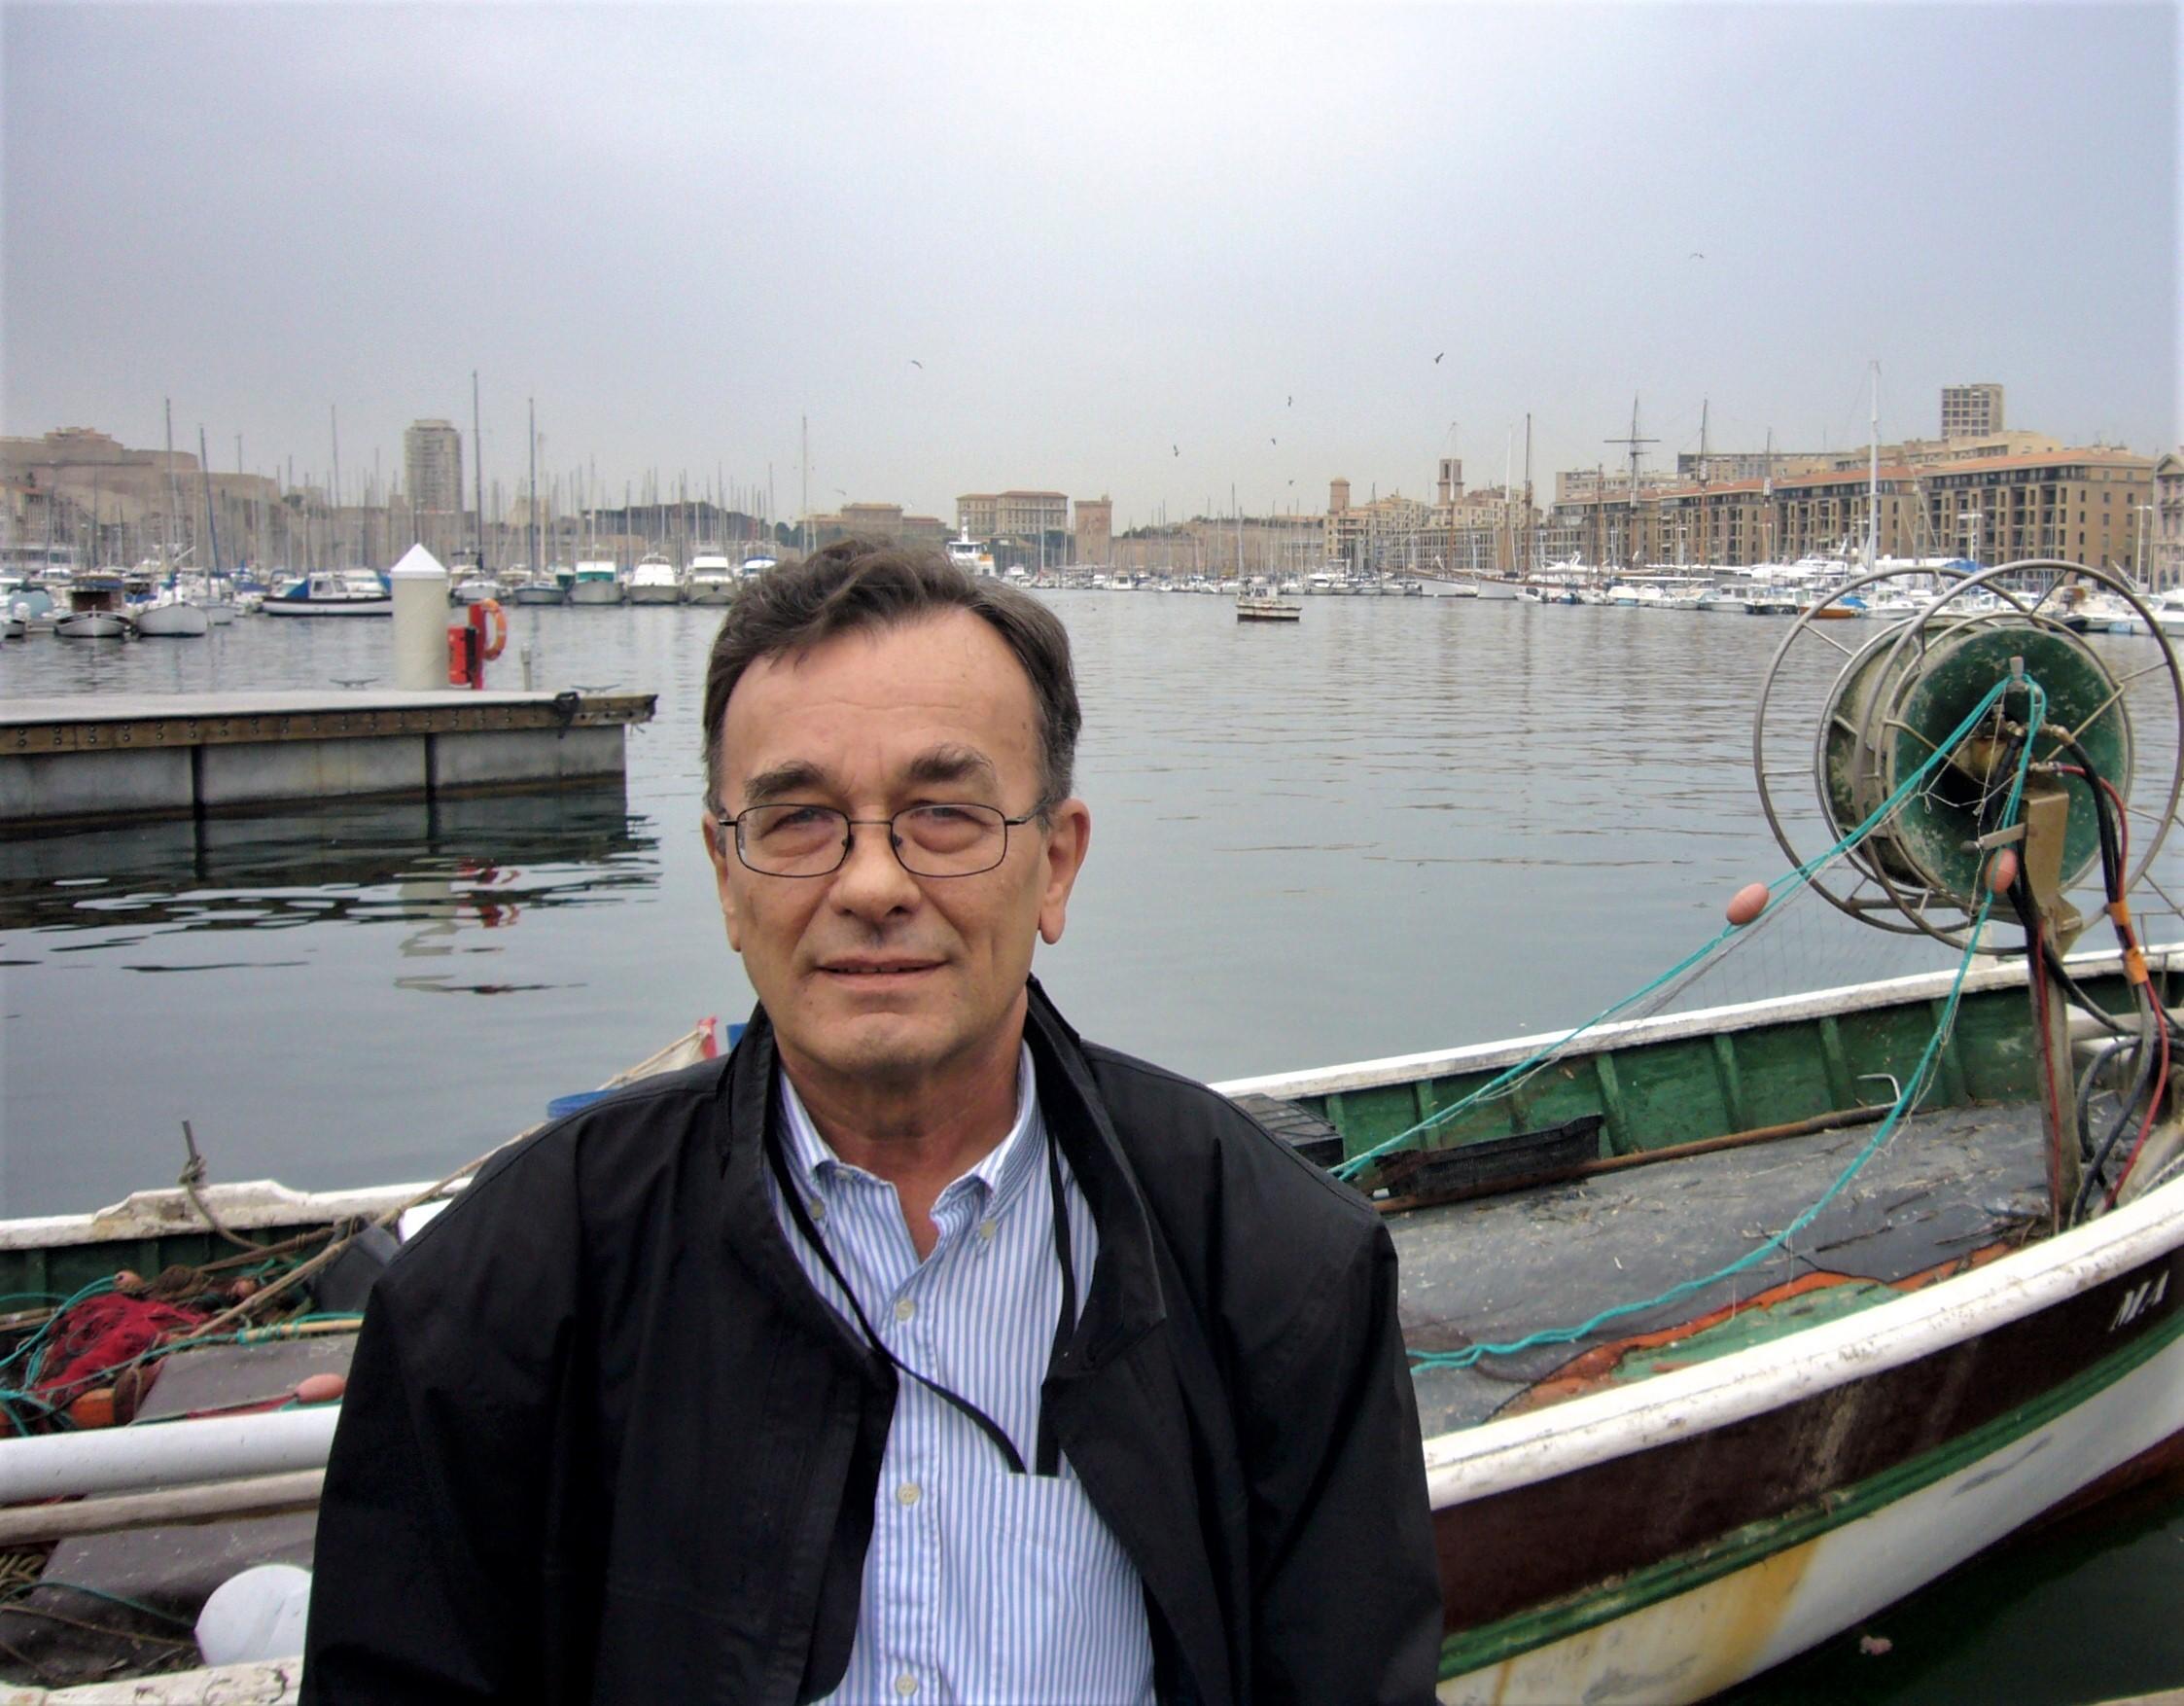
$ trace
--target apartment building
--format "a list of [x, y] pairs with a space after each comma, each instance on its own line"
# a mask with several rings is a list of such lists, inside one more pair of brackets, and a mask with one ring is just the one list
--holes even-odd
[[1998, 383], [1977, 382], [1943, 387], [1940, 394], [1941, 436], [1945, 439], [1981, 438], [2002, 432], [2004, 424], [2004, 387]]

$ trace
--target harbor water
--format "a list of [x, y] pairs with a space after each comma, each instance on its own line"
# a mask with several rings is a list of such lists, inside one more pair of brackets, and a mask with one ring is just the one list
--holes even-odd
[[[1239, 624], [1227, 600], [1178, 594], [1051, 593], [1075, 644], [1086, 723], [1076, 774], [1095, 831], [1063, 942], [1040, 950], [1038, 974], [1084, 1034], [1208, 1080], [1399, 1053], [1570, 1026], [1637, 988], [1715, 934], [1731, 894], [1789, 868], [1760, 813], [1752, 773], [1752, 707], [1788, 622], [1738, 616], [1445, 598], [1312, 598], [1298, 624]], [[16, 839], [0, 848], [0, 1215], [76, 1212], [175, 1181], [188, 1119], [215, 1178], [327, 1188], [437, 1177], [542, 1117], [547, 1102], [640, 1059], [707, 1013], [738, 1020], [753, 999], [722, 934], [701, 840], [697, 712], [715, 611], [517, 608], [492, 685], [513, 687], [526, 650], [538, 687], [657, 693], [657, 720], [629, 733], [627, 784], [556, 796], [341, 808]], [[2184, 1508], [2174, 1490], [2011, 1545], [1871, 1625], [1889, 1650], [1865, 1652], [1852, 1636], [1744, 1690], [1739, 1698], [2077, 1701], [2184, 1684], [2184, 1627], [2162, 1614], [2184, 1580]], [[0, 649], [0, 695], [388, 686], [387, 623], [243, 620], [195, 640], [74, 644], [44, 638]], [[1725, 1001], [1954, 964], [1940, 943], [1866, 929], [1814, 903], [1714, 992]], [[1786, 662], [1779, 702], [1816, 701], [1841, 656], [1801, 646]], [[2159, 660], [2155, 640], [2099, 637], [2123, 670]], [[2184, 895], [2184, 848], [2156, 863], [2163, 887]], [[2149, 894], [2153, 941], [2184, 936]]]

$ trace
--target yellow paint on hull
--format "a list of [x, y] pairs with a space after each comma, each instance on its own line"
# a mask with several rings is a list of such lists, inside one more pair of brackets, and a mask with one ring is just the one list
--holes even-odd
[[1823, 1537], [1814, 1537], [1716, 1581], [1495, 1665], [1440, 1684], [1437, 1698], [1447, 1706], [1562, 1706], [1568, 1702], [1673, 1703], [1702, 1700], [1753, 1673], [1760, 1665]]

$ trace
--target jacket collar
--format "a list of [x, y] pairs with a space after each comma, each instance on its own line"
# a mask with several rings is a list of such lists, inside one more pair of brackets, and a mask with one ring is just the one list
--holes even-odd
[[[1099, 1255], [1073, 1346], [1088, 1371], [1110, 1362], [1164, 1318], [1165, 1308], [1150, 1221], [1139, 1184], [1101, 1099], [1079, 1039], [1033, 977], [1029, 982], [1025, 1038], [1035, 1060], [1040, 1111], [1084, 1194], [1099, 1233]], [[786, 1242], [763, 1185], [767, 1144], [782, 1142], [782, 1113], [774, 1087], [779, 1062], [770, 1021], [760, 1006], [753, 1013], [728, 1062], [715, 1135], [725, 1191], [723, 1229], [736, 1255], [802, 1325], [849, 1357], [866, 1377], [887, 1378], [887, 1371], [811, 1287]]]

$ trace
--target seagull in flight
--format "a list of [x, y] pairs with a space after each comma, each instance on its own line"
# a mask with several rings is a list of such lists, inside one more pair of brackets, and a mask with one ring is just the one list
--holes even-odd
[[910, 358], [910, 365], [923, 371], [923, 362], [915, 358]]
[[1172, 445], [1173, 456], [1180, 457], [1180, 445]]
[[1435, 365], [1439, 365], [1443, 359], [1445, 351], [1437, 354], [1433, 359]]
[[1695, 251], [1690, 254], [1689, 258], [1693, 260], [1703, 261], [1707, 258], [1704, 253]]

